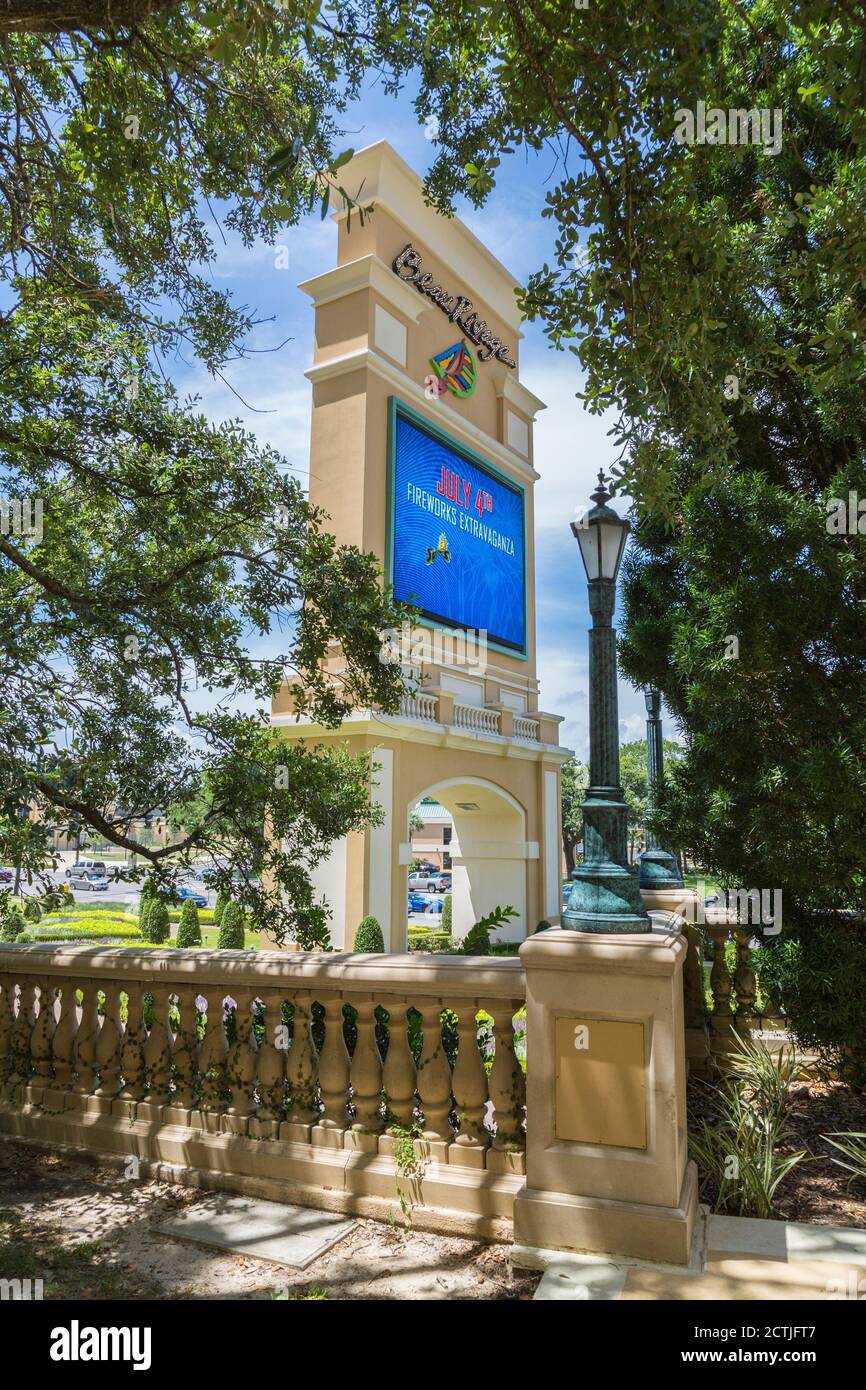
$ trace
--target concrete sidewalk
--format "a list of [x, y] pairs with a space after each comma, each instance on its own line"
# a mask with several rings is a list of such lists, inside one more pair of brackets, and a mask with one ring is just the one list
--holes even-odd
[[702, 1301], [866, 1300], [866, 1230], [711, 1215], [702, 1208], [688, 1268], [611, 1261], [593, 1257], [514, 1247], [511, 1261], [519, 1268], [542, 1268], [545, 1272], [534, 1298], [543, 1301], [620, 1301], [637, 1300]]

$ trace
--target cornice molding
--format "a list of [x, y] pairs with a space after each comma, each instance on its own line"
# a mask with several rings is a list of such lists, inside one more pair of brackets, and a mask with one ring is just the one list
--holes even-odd
[[[406, 373], [370, 348], [360, 348], [315, 364], [304, 373], [313, 385], [361, 370], [372, 371], [398, 390], [402, 398], [419, 407], [423, 413], [430, 405], [423, 388]], [[473, 449], [488, 453], [497, 462], [514, 471], [520, 479], [536, 481], [540, 476], [520, 455], [505, 444], [493, 438], [471, 422], [461, 417], [453, 410], [441, 422], [443, 428], [460, 437]]]

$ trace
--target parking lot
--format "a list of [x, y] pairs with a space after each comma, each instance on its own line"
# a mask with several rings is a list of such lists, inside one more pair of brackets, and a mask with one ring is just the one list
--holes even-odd
[[[140, 884], [116, 879], [113, 874], [122, 866], [122, 861], [112, 861], [97, 854], [81, 853], [80, 860], [91, 859], [101, 860], [105, 863], [108, 880], [107, 888], [96, 889], [75, 883], [69, 884], [74, 900], [78, 903], [124, 905], [136, 911], [140, 894]], [[60, 862], [55, 872], [42, 875], [30, 885], [22, 875], [20, 890], [23, 896], [39, 893], [46, 879], [58, 886], [69, 881], [66, 870], [75, 864], [75, 851], [59, 851], [57, 855]], [[193, 875], [184, 879], [184, 885], [207, 897], [207, 907], [213, 907], [216, 899], [215, 891], [207, 888], [198, 875]], [[2, 886], [11, 888], [12, 882]]]

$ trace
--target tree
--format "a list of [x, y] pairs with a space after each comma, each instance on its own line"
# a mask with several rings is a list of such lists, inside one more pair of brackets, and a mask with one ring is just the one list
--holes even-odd
[[[645, 738], [620, 745], [620, 779], [628, 809], [628, 821], [630, 845], [629, 858], [633, 862], [639, 833], [646, 830], [649, 799], [647, 746]], [[683, 750], [681, 745], [675, 741], [663, 739], [663, 748], [665, 771], [682, 757]]]
[[589, 781], [588, 766], [574, 757], [562, 765], [561, 776], [562, 837], [566, 864], [566, 870], [569, 876], [575, 867], [577, 845], [582, 841], [583, 823], [581, 808]]
[[245, 944], [244, 923], [244, 917], [240, 904], [233, 900], [226, 905], [221, 918], [218, 940], [218, 949], [243, 949]]
[[[228, 887], [234, 870], [253, 865], [268, 889], [247, 883], [241, 892], [252, 918], [277, 936], [325, 930], [326, 909], [313, 898], [310, 876], [331, 841], [370, 822], [370, 761], [309, 743], [283, 748], [265, 723], [267, 704], [286, 679], [300, 711], [333, 728], [357, 702], [393, 710], [401, 689], [399, 671], [380, 662], [378, 632], [403, 616], [389, 603], [375, 557], [337, 545], [274, 449], [260, 447], [236, 421], [213, 426], [165, 382], [165, 362], [184, 352], [224, 379], [226, 363], [244, 353], [253, 315], [214, 286], [208, 271], [216, 234], [275, 242], [281, 228], [337, 191], [341, 159], [334, 151], [335, 69], [324, 48], [305, 44], [298, 15], [253, 7], [243, 16], [190, 3], [109, 7], [87, 0], [79, 8], [37, 3], [7, 8], [0, 24], [0, 273], [6, 290], [0, 322], [0, 475], [4, 497], [18, 500], [17, 520], [0, 534], [1, 696], [0, 797], [12, 816], [28, 804], [43, 824], [75, 826], [138, 856], [165, 888], [195, 862], [213, 863], [214, 881]], [[170, 806], [184, 828], [178, 845], [141, 845], [133, 827], [156, 808]], [[47, 841], [34, 836], [26, 849], [35, 872], [49, 863]], [[327, 674], [323, 658], [334, 640], [345, 650], [341, 677]], [[14, 850], [11, 821], [0, 816], [0, 858]], [[262, 661], [249, 656], [250, 640], [270, 637], [272, 650]]]
[[[862, 849], [866, 802], [863, 778], [866, 563], [859, 512], [866, 462], [866, 273], [862, 17], [855, 8], [810, 0], [793, 9], [776, 0], [757, 5], [592, 6], [577, 12], [568, 0], [506, 0], [502, 6], [439, 6], [417, 18], [411, 5], [337, 2], [338, 17], [363, 16], [371, 53], [384, 54], [386, 29], [392, 81], [418, 69], [417, 110], [422, 120], [438, 117], [439, 151], [428, 178], [430, 197], [445, 210], [462, 191], [480, 206], [494, 185], [503, 152], [523, 147], [563, 152], [543, 213], [556, 223], [555, 255], [532, 276], [522, 301], [530, 317], [543, 319], [552, 344], [573, 352], [586, 378], [580, 395], [592, 411], [612, 410], [616, 487], [634, 497], [638, 547], [625, 559], [622, 667], [633, 681], [659, 688], [682, 730], [686, 751], [666, 786], [654, 824], [669, 848], [688, 849], [708, 869], [745, 886], [782, 888], [787, 932], [802, 940], [823, 930], [822, 908], [866, 910]], [[820, 987], [832, 995], [835, 964], [830, 958]]]
[[202, 945], [202, 938], [197, 906], [190, 898], [183, 902], [176, 939], [177, 948], [188, 948]]

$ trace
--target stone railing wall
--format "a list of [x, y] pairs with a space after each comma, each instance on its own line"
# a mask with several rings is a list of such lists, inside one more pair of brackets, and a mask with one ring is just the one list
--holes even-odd
[[526, 716], [514, 715], [514, 736], [517, 740], [525, 742], [536, 742], [538, 739], [538, 720]]
[[495, 734], [499, 732], [500, 716], [499, 711], [482, 707], [470, 706], [454, 703], [454, 724], [458, 727], [470, 729], [476, 732]]
[[516, 1051], [526, 981], [518, 959], [409, 956], [0, 945], [0, 1131], [115, 1154], [132, 1154], [177, 1179], [373, 1215], [386, 1215], [411, 1185], [416, 1224], [491, 1234], [506, 1231], [525, 1167], [524, 1074]]

